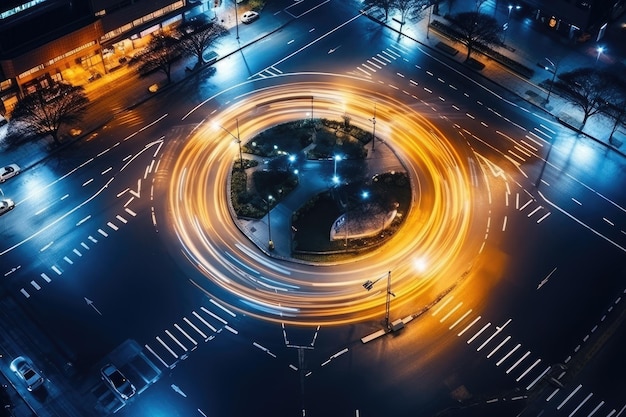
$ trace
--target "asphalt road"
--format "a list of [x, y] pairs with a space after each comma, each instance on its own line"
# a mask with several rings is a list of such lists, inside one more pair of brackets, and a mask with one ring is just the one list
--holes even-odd
[[[622, 413], [624, 386], [620, 356], [623, 280], [625, 196], [618, 179], [625, 161], [597, 146], [583, 141], [530, 106], [487, 81], [359, 15], [351, 3], [328, 2], [301, 16], [281, 31], [215, 65], [215, 70], [197, 75], [119, 117], [88, 139], [2, 186], [19, 203], [15, 211], [0, 218], [3, 233], [2, 264], [7, 272], [4, 287], [54, 344], [43, 354], [58, 366], [72, 360], [80, 377], [71, 377], [96, 416], [121, 406], [100, 383], [97, 370], [107, 361], [117, 362], [137, 386], [139, 393], [117, 415], [248, 415], [252, 414], [349, 416], [360, 415], [476, 415], [477, 410], [505, 415], [561, 415]], [[313, 111], [330, 115], [348, 112], [365, 128], [377, 102], [377, 131], [406, 158], [423, 162], [423, 149], [410, 146], [413, 141], [455, 150], [451, 159], [461, 172], [458, 191], [452, 186], [456, 170], [421, 166], [412, 175], [444, 195], [441, 205], [430, 201], [445, 217], [428, 217], [436, 233], [440, 229], [461, 237], [429, 276], [428, 285], [411, 286], [417, 273], [407, 265], [420, 243], [407, 231], [392, 242], [400, 246], [344, 266], [312, 267], [269, 260], [230, 223], [217, 198], [225, 196], [224, 182], [236, 150], [227, 134], [211, 124], [216, 121], [232, 129], [234, 116], [240, 118], [242, 138], [276, 122], [305, 116], [309, 104], [296, 100], [280, 106], [255, 107], [271, 97], [288, 97], [299, 90], [322, 98]], [[381, 328], [385, 290], [371, 297], [359, 286], [366, 278], [392, 268], [400, 296], [393, 300], [392, 318], [406, 317], [417, 312], [455, 284], [454, 290], [399, 332], [363, 345], [360, 338]], [[352, 306], [348, 310], [312, 303], [304, 327], [286, 309], [284, 320], [277, 318], [274, 301], [298, 303], [301, 296], [317, 297], [318, 304], [330, 300]], [[201, 220], [208, 242], [204, 268], [190, 262], [187, 237], [175, 234]], [[270, 299], [270, 312], [260, 310], [263, 292], [251, 279], [235, 287], [223, 283], [243, 276], [264, 280], [292, 297]], [[559, 387], [546, 381], [556, 363], [568, 364]], [[405, 129], [407, 122], [437, 127], [436, 133]], [[336, 282], [338, 297], [311, 284]], [[246, 307], [241, 301], [243, 289], [260, 297]], [[324, 314], [346, 321], [342, 326], [329, 325]], [[435, 232], [432, 256], [445, 256], [435, 250], [442, 243]], [[184, 181], [185, 169], [202, 175]], [[464, 208], [469, 217], [453, 229]], [[194, 212], [217, 217], [193, 217]], [[302, 291], [290, 291], [295, 281]]]

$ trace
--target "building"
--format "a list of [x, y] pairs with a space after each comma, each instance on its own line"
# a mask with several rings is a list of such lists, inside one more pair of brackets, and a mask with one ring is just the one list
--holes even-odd
[[146, 42], [153, 31], [173, 25], [207, 11], [215, 5], [213, 0], [141, 0], [3, 0], [0, 5], [0, 114], [9, 113], [21, 96], [38, 88], [44, 88], [54, 81], [62, 81], [77, 85], [82, 85], [118, 68]]
[[558, 33], [581, 42], [592, 40], [599, 41], [604, 35], [604, 31], [609, 23], [623, 13], [626, 6], [625, 0], [524, 0], [519, 2], [526, 11], [531, 14], [534, 19], [540, 21], [545, 27]]

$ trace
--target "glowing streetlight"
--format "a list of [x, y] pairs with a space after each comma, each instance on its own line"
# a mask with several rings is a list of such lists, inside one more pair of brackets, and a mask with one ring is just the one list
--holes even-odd
[[597, 53], [596, 64], [597, 64], [601, 55], [604, 51], [604, 47], [600, 46], [597, 49]]
[[268, 225], [268, 247], [271, 251], [272, 250], [274, 249], [274, 245], [271, 234], [271, 215], [270, 217], [271, 210], [270, 203], [272, 199], [273, 201], [273, 197], [272, 195], [268, 195], [267, 200], [263, 200], [266, 204], [267, 209]]
[[337, 162], [341, 160], [343, 156], [339, 155], [335, 155], [334, 158], [334, 174], [332, 179], [335, 184], [336, 184], [339, 182], [339, 178], [337, 175]]

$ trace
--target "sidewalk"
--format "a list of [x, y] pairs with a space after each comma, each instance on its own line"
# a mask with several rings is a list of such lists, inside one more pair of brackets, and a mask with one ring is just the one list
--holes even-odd
[[[514, 9], [509, 19], [507, 6], [503, 3], [497, 10], [493, 9], [495, 2], [487, 2], [481, 8], [481, 12], [493, 16], [500, 22], [509, 22], [504, 47], [499, 50], [535, 70], [531, 79], [526, 79], [478, 53], [472, 56], [485, 64], [485, 68], [477, 73], [488, 83], [496, 83], [549, 117], [566, 120], [582, 120], [582, 113], [553, 91], [547, 104], [548, 90], [545, 85], [554, 76], [541, 65], [549, 66], [547, 58], [558, 65], [558, 74], [583, 66], [606, 65], [617, 62], [625, 62], [626, 46], [620, 43], [621, 30], [619, 22], [612, 25], [602, 43], [607, 52], [598, 58], [594, 43], [579, 44], [543, 31], [534, 21], [517, 16]], [[65, 140], [68, 144], [86, 137], [112, 119], [117, 114], [141, 103], [155, 94], [148, 91], [151, 85], [158, 84], [161, 90], [175, 88], [176, 84], [207, 67], [190, 72], [186, 69], [195, 65], [195, 56], [176, 62], [172, 70], [172, 82], [165, 85], [165, 77], [161, 72], [140, 78], [133, 69], [126, 66], [85, 85], [86, 92], [92, 101], [79, 134], [71, 140]], [[276, 10], [270, 10], [271, 4], [262, 12], [263, 16], [255, 26], [236, 25], [233, 5], [223, 1], [219, 7], [206, 13], [208, 18], [216, 20], [230, 31], [217, 45], [209, 48], [219, 54], [218, 62], [279, 30], [294, 19], [275, 5]], [[445, 2], [440, 8], [440, 15], [429, 15], [425, 10], [420, 21], [400, 25], [392, 14], [385, 22], [375, 10], [368, 10], [369, 17], [419, 44], [428, 48], [444, 62], [456, 63], [463, 71], [471, 71], [463, 64], [466, 49], [463, 45], [440, 34], [428, 26], [429, 19], [448, 23], [443, 15], [449, 11]], [[274, 251], [268, 248], [270, 230], [266, 217], [257, 221], [242, 221], [240, 226], [258, 247], [275, 257], [290, 259], [291, 246], [290, 210], [283, 210], [280, 205], [270, 212]], [[25, 170], [47, 158], [52, 154], [47, 150], [48, 140], [44, 139], [0, 153], [0, 166], [15, 162]], [[609, 145], [607, 139], [610, 122], [600, 116], [592, 116], [582, 132], [572, 125], [572, 137], [576, 140], [586, 137], [623, 155], [625, 151], [618, 146], [626, 139], [623, 132], [615, 132], [616, 146]], [[125, 93], [113, 107], [107, 100], [108, 93], [125, 83]], [[475, 2], [468, 0], [463, 2], [455, 2], [453, 13], [474, 10]], [[444, 53], [436, 46], [443, 43], [460, 51], [454, 56]], [[544, 51], [549, 51], [549, 58]]]
[[[593, 42], [577, 43], [544, 30], [536, 21], [517, 15], [512, 11], [510, 19], [507, 4], [500, 2], [488, 2], [481, 6], [480, 12], [495, 17], [502, 25], [508, 21], [508, 28], [505, 38], [505, 47], [497, 48], [498, 51], [535, 70], [533, 76], [527, 79], [477, 52], [472, 53], [472, 57], [485, 64], [485, 69], [476, 72], [488, 82], [497, 84], [533, 106], [571, 129], [574, 136], [582, 135], [625, 156], [625, 151], [621, 145], [626, 139], [623, 127], [614, 134], [614, 145], [607, 142], [613, 122], [600, 116], [592, 116], [582, 130], [578, 129], [582, 121], [582, 111], [570, 104], [553, 90], [547, 104], [546, 99], [549, 93], [549, 83], [554, 75], [544, 67], [552, 68], [547, 59], [551, 60], [557, 66], [557, 75], [580, 67], [607, 66], [618, 63], [626, 64], [626, 49], [622, 40], [624, 32], [619, 30], [626, 19], [625, 15], [609, 29], [606, 36], [597, 44]], [[464, 71], [472, 71], [463, 64], [466, 56], [466, 47], [459, 42], [450, 39], [428, 26], [429, 14], [425, 11], [420, 21], [405, 24], [402, 28], [392, 14], [386, 22], [376, 10], [371, 10], [368, 15], [373, 20], [434, 51], [444, 61], [453, 61], [463, 66]], [[467, 11], [475, 11], [475, 1], [455, 2], [452, 14]], [[450, 24], [444, 16], [449, 11], [445, 2], [440, 8], [439, 15], [430, 14], [430, 20]], [[453, 47], [459, 52], [454, 56], [444, 53], [436, 46], [440, 43]], [[602, 45], [606, 53], [598, 55], [596, 47]], [[494, 3], [503, 3], [494, 11]]]

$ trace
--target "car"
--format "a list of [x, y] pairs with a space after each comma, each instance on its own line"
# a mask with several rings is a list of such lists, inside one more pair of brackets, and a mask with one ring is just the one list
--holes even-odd
[[10, 178], [15, 176], [19, 174], [21, 171], [20, 167], [16, 164], [11, 164], [4, 167], [0, 168], [0, 182], [3, 182]]
[[4, 214], [14, 208], [15, 204], [13, 200], [9, 198], [2, 198], [4, 199], [0, 199], [0, 215]]
[[123, 400], [127, 400], [135, 394], [136, 392], [135, 386], [129, 381], [115, 365], [111, 364], [108, 364], [101, 368], [101, 377], [110, 388]]
[[242, 23], [250, 23], [258, 18], [259, 18], [259, 13], [258, 13], [254, 11], [247, 11], [242, 15], [241, 19]]
[[40, 373], [35, 368], [32, 361], [27, 356], [19, 356], [10, 363], [10, 368], [22, 381], [26, 386], [28, 391], [33, 391], [35, 390], [44, 384], [44, 379]]

